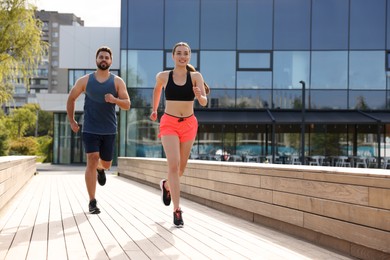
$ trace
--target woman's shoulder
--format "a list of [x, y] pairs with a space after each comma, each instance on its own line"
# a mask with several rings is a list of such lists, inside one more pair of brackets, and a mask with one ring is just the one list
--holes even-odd
[[156, 76], [158, 78], [164, 78], [168, 77], [170, 72], [171, 72], [170, 70], [166, 70], [164, 71], [158, 72]]
[[193, 72], [190, 72], [191, 78], [199, 79], [203, 78], [201, 73], [197, 71]]

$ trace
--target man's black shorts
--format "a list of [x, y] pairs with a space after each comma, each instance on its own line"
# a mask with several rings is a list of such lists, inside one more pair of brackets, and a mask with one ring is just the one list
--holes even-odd
[[88, 155], [88, 153], [99, 152], [100, 159], [104, 160], [105, 161], [110, 161], [113, 159], [114, 143], [115, 145], [116, 134], [110, 135], [103, 135], [87, 133], [82, 134], [85, 151]]

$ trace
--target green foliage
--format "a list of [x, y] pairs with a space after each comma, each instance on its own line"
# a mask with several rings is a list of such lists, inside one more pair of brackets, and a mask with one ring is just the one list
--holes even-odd
[[[53, 131], [53, 114], [54, 113], [41, 110], [38, 104], [27, 104], [22, 107], [29, 109], [32, 112], [36, 114], [38, 117], [38, 123], [37, 136], [39, 136], [52, 135]], [[26, 129], [25, 136], [35, 136], [36, 128], [36, 124], [32, 125], [31, 125]]]
[[[40, 161], [47, 162], [52, 162], [52, 137], [49, 135], [52, 134], [52, 123], [53, 117], [51, 113], [40, 110], [39, 106], [35, 104], [27, 104], [22, 107], [14, 110], [7, 116], [0, 110], [0, 156], [8, 155], [37, 155]], [[40, 114], [40, 126], [37, 133], [45, 133], [39, 136], [41, 137], [32, 137], [35, 135], [36, 115]], [[28, 137], [28, 131], [33, 131], [32, 136]]]
[[43, 162], [52, 162], [52, 142], [53, 140], [51, 136], [42, 136], [37, 138], [37, 141], [39, 145], [37, 155], [42, 159], [39, 159]]
[[32, 137], [23, 137], [15, 139], [14, 139], [10, 141], [9, 155], [37, 155], [38, 147], [39, 146], [37, 141], [36, 138]]
[[0, 104], [4, 103], [12, 99], [13, 86], [15, 82], [24, 83], [28, 85], [30, 77], [34, 76], [34, 72], [38, 66], [47, 49], [48, 44], [41, 39], [42, 29], [42, 22], [35, 18], [35, 7], [29, 4], [27, 0], [2, 0], [0, 3], [0, 88]]
[[9, 141], [9, 132], [5, 124], [6, 118], [0, 116], [0, 156], [4, 156], [8, 155]]
[[23, 107], [22, 107], [12, 111], [8, 118], [6, 122], [7, 127], [10, 131], [10, 137], [13, 138], [20, 138], [24, 136], [28, 128], [31, 127], [35, 126], [36, 122], [36, 113], [32, 112], [29, 108]]

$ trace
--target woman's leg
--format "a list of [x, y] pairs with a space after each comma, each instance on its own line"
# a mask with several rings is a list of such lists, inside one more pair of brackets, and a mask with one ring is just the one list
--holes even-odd
[[168, 167], [168, 177], [169, 187], [165, 187], [170, 191], [170, 195], [172, 199], [174, 211], [179, 208], [180, 192], [179, 170], [180, 158], [180, 145], [178, 136], [170, 135], [162, 136], [161, 139], [167, 159]]

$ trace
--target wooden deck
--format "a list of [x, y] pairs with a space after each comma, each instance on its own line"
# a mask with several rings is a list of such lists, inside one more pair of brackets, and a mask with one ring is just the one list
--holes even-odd
[[55, 260], [64, 259], [189, 259], [321, 259], [333, 260], [349, 258], [298, 239], [226, 214], [185, 199], [181, 200], [185, 225], [182, 229], [174, 227], [172, 223], [172, 208], [163, 206], [158, 189], [143, 185], [115, 175], [115, 169], [107, 173], [107, 185], [97, 187], [97, 200], [102, 214], [94, 215], [88, 213], [88, 199], [84, 181], [84, 167], [37, 165], [38, 175], [34, 176], [0, 212], [0, 259], [18, 260], [23, 259], [51, 259]]

